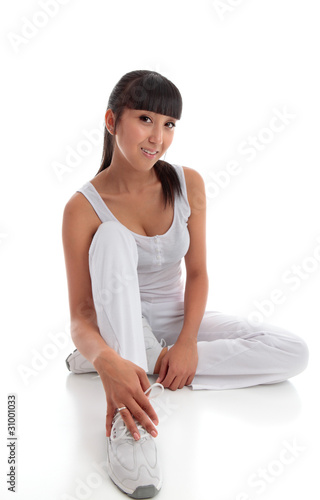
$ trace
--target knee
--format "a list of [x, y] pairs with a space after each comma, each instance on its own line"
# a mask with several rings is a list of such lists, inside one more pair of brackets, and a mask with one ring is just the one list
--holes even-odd
[[303, 371], [307, 368], [309, 360], [309, 351], [307, 343], [301, 338], [297, 337], [295, 341], [294, 346], [293, 352], [294, 356], [293, 361], [293, 369], [295, 372], [295, 374], [301, 373]]
[[286, 373], [288, 378], [298, 374], [305, 370], [308, 365], [309, 357], [309, 351], [308, 346], [305, 340], [296, 334], [284, 328], [268, 323], [264, 323], [263, 326], [251, 327], [256, 331], [262, 331], [264, 334], [268, 345], [276, 348], [280, 356], [279, 361], [282, 366], [282, 370]]
[[309, 359], [309, 350], [306, 342], [301, 338], [295, 335], [292, 335], [292, 339], [286, 342], [285, 352], [287, 352], [287, 360], [286, 365], [287, 379], [296, 375], [302, 372], [307, 368]]
[[277, 363], [280, 370], [286, 379], [295, 376], [302, 372], [307, 368], [309, 359], [309, 351], [308, 346], [304, 339], [286, 329], [265, 323], [263, 327], [258, 327], [254, 328], [254, 331], [262, 332], [264, 341], [270, 347], [275, 348], [274, 355], [274, 359]]

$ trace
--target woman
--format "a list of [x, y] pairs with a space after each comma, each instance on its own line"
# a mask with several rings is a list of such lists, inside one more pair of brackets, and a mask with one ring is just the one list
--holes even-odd
[[[107, 458], [109, 475], [118, 487], [133, 498], [149, 498], [159, 492], [162, 482], [154, 440], [158, 419], [149, 399], [152, 389], [156, 385], [174, 390], [189, 386], [194, 389], [229, 389], [280, 382], [301, 372], [308, 364], [308, 348], [302, 339], [284, 329], [268, 324], [252, 325], [244, 317], [227, 315], [217, 311], [206, 311], [208, 280], [206, 265], [206, 201], [204, 181], [196, 170], [160, 160], [172, 143], [176, 122], [181, 119], [182, 103], [180, 92], [173, 83], [159, 73], [141, 70], [129, 72], [120, 79], [110, 96], [105, 117], [105, 131], [102, 164], [96, 176], [71, 197], [65, 208], [63, 219], [63, 238], [69, 293], [72, 338], [77, 349], [66, 359], [68, 368], [75, 373], [98, 371], [106, 393], [107, 405]], [[159, 374], [156, 384], [151, 387], [147, 374]], [[181, 266], [183, 256], [186, 268], [186, 279], [184, 284]]]

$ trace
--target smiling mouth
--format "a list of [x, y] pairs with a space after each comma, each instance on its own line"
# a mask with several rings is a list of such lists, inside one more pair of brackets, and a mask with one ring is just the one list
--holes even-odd
[[144, 148], [141, 148], [144, 152], [148, 154], [156, 156], [155, 155], [160, 151], [151, 151]]

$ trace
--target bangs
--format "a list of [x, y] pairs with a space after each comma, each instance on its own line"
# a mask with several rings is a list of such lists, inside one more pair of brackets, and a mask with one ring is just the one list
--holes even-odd
[[152, 72], [133, 81], [127, 89], [125, 106], [131, 109], [140, 110], [145, 110], [164, 115], [180, 120], [182, 112], [182, 97], [177, 87], [171, 82], [160, 74]]

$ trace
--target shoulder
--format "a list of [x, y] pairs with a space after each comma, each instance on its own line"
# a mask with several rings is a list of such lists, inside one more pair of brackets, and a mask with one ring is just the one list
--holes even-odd
[[75, 192], [67, 202], [64, 209], [64, 214], [75, 217], [88, 210], [88, 202], [87, 204], [86, 199], [81, 192]]
[[71, 197], [66, 204], [64, 208], [63, 217], [63, 225], [73, 226], [79, 230], [87, 230], [91, 233], [94, 233], [101, 222], [91, 205], [83, 194], [79, 192], [75, 192]]
[[200, 207], [205, 208], [206, 204], [205, 183], [200, 173], [194, 169], [186, 166], [182, 166], [185, 178], [186, 185], [189, 204], [191, 208], [191, 212], [195, 208], [199, 209]]
[[196, 185], [200, 187], [200, 186], [204, 186], [204, 181], [200, 173], [196, 170], [192, 168], [184, 166], [182, 166], [183, 171], [185, 176], [186, 184], [190, 184], [190, 186]]

